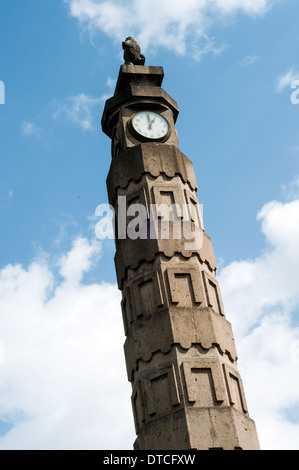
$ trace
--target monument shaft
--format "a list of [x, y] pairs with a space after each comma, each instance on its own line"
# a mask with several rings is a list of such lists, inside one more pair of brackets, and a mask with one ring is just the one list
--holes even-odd
[[[102, 120], [103, 131], [112, 139], [112, 161], [107, 181], [109, 202], [115, 209], [117, 222], [121, 218], [125, 225], [126, 238], [119, 239], [117, 232], [115, 261], [118, 285], [122, 293], [122, 310], [126, 340], [124, 346], [128, 378], [132, 385], [132, 402], [137, 438], [133, 448], [147, 450], [222, 449], [226, 450], [259, 448], [255, 425], [249, 417], [241, 378], [237, 368], [237, 355], [231, 325], [226, 319], [216, 275], [216, 266], [211, 240], [204, 230], [197, 197], [197, 186], [192, 163], [180, 150], [175, 125], [178, 114], [177, 104], [161, 87], [164, 74], [162, 68], [139, 65], [122, 65], [114, 96], [107, 100]], [[173, 207], [178, 212], [170, 217], [169, 232], [165, 238], [163, 230], [163, 217], [157, 213], [155, 219], [156, 237], [136, 237], [131, 227], [136, 203], [146, 208], [134, 231], [151, 234], [153, 207]], [[175, 228], [183, 228], [186, 217], [191, 231], [199, 228], [197, 242], [193, 242], [183, 229], [180, 237], [174, 236]], [[119, 208], [120, 196], [126, 201], [125, 212]]]

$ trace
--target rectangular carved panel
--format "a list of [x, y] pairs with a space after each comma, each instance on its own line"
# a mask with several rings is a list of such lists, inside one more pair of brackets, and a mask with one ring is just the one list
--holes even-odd
[[168, 374], [164, 374], [151, 380], [151, 387], [153, 398], [155, 413], [160, 416], [161, 416], [170, 412], [172, 408], [172, 404], [170, 398], [170, 389], [169, 385]]
[[248, 413], [247, 405], [243, 388], [242, 380], [237, 370], [230, 367], [226, 365], [223, 365], [228, 393], [230, 405], [234, 406], [241, 411]]
[[220, 363], [215, 359], [199, 358], [193, 361], [184, 362], [183, 367], [186, 385], [188, 401], [198, 407], [221, 406], [226, 400], [226, 395], [224, 383], [224, 378]]
[[126, 287], [124, 294], [121, 304], [122, 313], [123, 317], [124, 329], [126, 337], [127, 336], [129, 327], [130, 325], [133, 321], [133, 313], [132, 309], [131, 296], [130, 289]]
[[[160, 206], [165, 205], [165, 210], [160, 210], [158, 214], [152, 214], [166, 217], [169, 213], [169, 220], [173, 220], [172, 212], [173, 208], [175, 212], [176, 219], [183, 217], [183, 213], [184, 203], [183, 193], [182, 189], [180, 185], [158, 183], [153, 186], [152, 190], [153, 200], [153, 204]], [[178, 207], [174, 208], [174, 205]]]
[[143, 239], [147, 239], [148, 235], [148, 221], [150, 213], [147, 201], [147, 197], [145, 188], [140, 188], [140, 189], [128, 195], [126, 202], [127, 211], [126, 224], [127, 236], [135, 240], [137, 236]]
[[192, 382], [189, 383], [189, 387], [188, 391], [189, 401], [197, 402], [199, 406], [216, 406], [217, 404], [216, 396], [212, 372], [211, 368], [192, 368], [191, 371]]
[[195, 194], [190, 191], [185, 189], [185, 197], [187, 205], [189, 219], [194, 222], [197, 222], [200, 227], [204, 230], [204, 225], [202, 212], [202, 208], [201, 208], [198, 200]]
[[[145, 187], [141, 188], [128, 194], [123, 194], [124, 191], [118, 192], [118, 196], [115, 202], [115, 236], [116, 244], [118, 244], [119, 240], [123, 240], [128, 237], [135, 240], [134, 231], [138, 229], [138, 232], [142, 238], [147, 238], [147, 221], [149, 217], [149, 210], [147, 192]], [[143, 231], [139, 227], [139, 225], [144, 226]], [[136, 223], [131, 224], [135, 219]], [[133, 206], [138, 204], [138, 208]]]
[[168, 280], [170, 291], [170, 296], [171, 302], [177, 304], [181, 307], [194, 306], [202, 304], [204, 301], [204, 294], [202, 280], [200, 274], [199, 268], [192, 266], [182, 268], [168, 268], [167, 271]]
[[208, 274], [204, 271], [203, 274], [205, 288], [207, 299], [208, 306], [212, 308], [217, 313], [224, 316], [224, 310], [222, 302], [220, 290], [218, 284], [218, 282]]
[[141, 386], [139, 382], [138, 382], [133, 393], [131, 398], [133, 411], [134, 421], [136, 433], [137, 435], [139, 432], [142, 424], [145, 420], [145, 416], [144, 401]]
[[175, 204], [175, 200], [174, 193], [173, 191], [163, 190], [164, 191], [160, 191], [160, 196], [161, 204], [164, 204], [171, 205]]
[[154, 416], [162, 416], [172, 411], [174, 407], [180, 404], [180, 399], [174, 366], [171, 365], [153, 373], [144, 381], [146, 396], [147, 409], [149, 417]]
[[131, 205], [136, 204], [141, 204], [145, 207], [147, 215], [148, 217], [149, 215], [149, 210], [147, 201], [147, 197], [145, 188], [141, 188], [138, 190], [133, 192], [128, 195], [127, 196], [127, 210]]
[[157, 271], [153, 271], [155, 272], [145, 275], [144, 275], [134, 281], [132, 285], [133, 297], [133, 303], [134, 319], [137, 319], [139, 317], [148, 315], [152, 314], [160, 307], [164, 305], [163, 297], [160, 282], [159, 275]]

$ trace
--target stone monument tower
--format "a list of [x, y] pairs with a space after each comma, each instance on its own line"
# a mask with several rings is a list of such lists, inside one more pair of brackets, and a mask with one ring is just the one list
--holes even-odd
[[259, 448], [255, 425], [249, 417], [241, 378], [237, 368], [237, 355], [231, 325], [226, 319], [216, 275], [216, 266], [210, 237], [205, 233], [197, 197], [197, 186], [192, 163], [180, 150], [175, 125], [178, 115], [177, 103], [161, 88], [164, 73], [162, 67], [145, 66], [138, 44], [130, 37], [123, 43], [125, 64], [121, 66], [114, 96], [107, 100], [102, 119], [102, 130], [112, 139], [112, 161], [107, 180], [109, 202], [115, 208], [116, 246], [115, 261], [118, 285], [122, 293], [122, 311], [126, 340], [124, 346], [128, 378], [132, 385], [132, 402], [137, 438], [134, 445], [135, 450], [183, 450], [236, 449], [253, 450]]

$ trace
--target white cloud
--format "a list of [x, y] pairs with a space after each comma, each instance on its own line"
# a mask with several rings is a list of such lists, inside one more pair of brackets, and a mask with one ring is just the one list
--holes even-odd
[[110, 89], [114, 89], [116, 85], [116, 79], [109, 77], [108, 77], [106, 81], [106, 86]]
[[3, 341], [0, 340], [0, 365], [4, 365], [5, 363], [5, 347]]
[[298, 80], [299, 80], [299, 72], [297, 72], [293, 67], [286, 72], [278, 77], [276, 81], [276, 93], [280, 93], [286, 89], [284, 88], [290, 88], [293, 81]]
[[256, 258], [252, 260], [235, 262], [224, 268], [220, 273], [219, 278], [228, 319], [232, 322], [240, 359], [240, 367], [245, 383], [245, 389], [249, 404], [249, 409], [256, 422], [262, 447], [269, 449], [299, 449], [298, 435], [299, 431], [299, 417], [295, 418], [295, 422], [291, 422], [287, 414], [293, 406], [299, 404], [299, 382], [298, 378], [299, 350], [299, 327], [293, 325], [298, 324], [299, 302], [299, 277], [298, 273], [299, 255], [299, 199], [284, 203], [274, 201], [264, 206], [258, 215], [258, 219], [262, 224], [262, 230], [266, 240], [265, 250]]
[[24, 121], [21, 125], [21, 133], [25, 136], [34, 135], [38, 135], [39, 131], [38, 130], [35, 123], [27, 121]]
[[63, 118], [72, 123], [77, 125], [83, 129], [84, 131], [89, 130], [93, 130], [95, 127], [96, 118], [98, 117], [98, 106], [103, 102], [102, 98], [96, 98], [83, 93], [81, 94], [69, 97], [67, 103], [57, 103], [56, 105], [57, 109], [53, 115], [53, 119]]
[[[124, 1], [117, 0], [111, 1], [81, 0], [64, 0], [69, 6], [70, 14], [89, 28], [91, 32], [99, 30], [119, 42], [129, 35], [133, 35], [141, 43], [143, 51], [160, 46], [170, 49], [180, 54], [188, 53], [199, 59], [203, 53], [219, 51], [223, 46], [211, 47], [215, 40], [208, 40], [209, 47], [205, 48], [207, 34], [212, 24], [220, 18], [230, 16], [240, 12], [254, 16], [263, 14], [274, 4], [274, 0], [185, 0], [181, 2], [174, 2], [170, 0], [130, 0]], [[202, 54], [198, 53], [198, 48], [202, 49]]]
[[272, 6], [274, 2], [270, 0], [211, 0], [206, 3], [213, 5], [218, 9], [227, 14], [236, 12], [237, 11], [243, 11], [247, 14], [252, 15], [258, 15], [263, 14]]
[[249, 55], [243, 58], [245, 59], [242, 60], [240, 65], [243, 67], [245, 67], [250, 66], [256, 63], [260, 58], [259, 56], [255, 55]]
[[[61, 254], [54, 268], [51, 256], [39, 257], [27, 267], [9, 265], [0, 269], [0, 421], [13, 422], [14, 426], [0, 441], [0, 449], [118, 449], [131, 449], [135, 436], [130, 400], [131, 390], [126, 378], [123, 348], [124, 336], [120, 310], [120, 294], [116, 286], [106, 283], [84, 284], [84, 275], [93, 268], [101, 252], [101, 243], [78, 237], [69, 252]], [[265, 249], [254, 259], [235, 262], [220, 270], [219, 279], [228, 320], [232, 322], [239, 356], [239, 367], [244, 383], [250, 414], [255, 421], [263, 449], [299, 449], [299, 419], [293, 411], [299, 402], [299, 331], [298, 322], [299, 304], [298, 275], [299, 253], [299, 199], [284, 203], [273, 201], [263, 207], [258, 216], [265, 239]]]
[[[294, 199], [299, 198], [299, 175], [297, 176], [296, 176], [292, 182], [286, 185], [282, 185], [282, 190], [286, 197], [286, 198], [291, 200]], [[296, 149], [299, 150], [299, 148]]]
[[80, 283], [83, 277], [84, 273], [90, 271], [92, 264], [96, 261], [97, 257], [101, 252], [101, 245], [97, 242], [89, 243], [87, 239], [81, 238], [75, 239], [74, 245], [72, 251], [62, 256], [59, 262], [60, 268], [60, 274], [64, 277], [66, 282], [75, 285]]
[[83, 93], [73, 96], [68, 97], [67, 102], [62, 103], [57, 101], [53, 103], [56, 107], [56, 111], [52, 114], [54, 119], [63, 118], [72, 123], [81, 127], [84, 131], [97, 129], [96, 128], [99, 118], [99, 106], [103, 104], [113, 94], [116, 83], [116, 79], [112, 78], [109, 75], [106, 80], [106, 89], [108, 90], [99, 97], [94, 97]]
[[0, 270], [0, 329], [1, 363], [5, 357], [5, 363], [0, 366], [0, 422], [13, 423], [14, 427], [4, 436], [0, 438], [0, 449], [106, 449], [131, 448], [135, 437], [130, 401], [131, 389], [126, 377], [123, 349], [124, 335], [120, 307], [120, 294], [116, 286], [107, 283], [85, 284], [81, 279], [98, 257], [100, 250], [99, 242], [91, 242], [78, 237], [69, 253], [62, 255], [58, 261], [62, 280], [51, 265], [52, 261], [49, 257], [39, 258], [26, 268], [19, 265], [8, 265]]
[[[265, 205], [258, 215], [258, 220], [262, 221], [262, 231], [266, 238], [267, 245], [262, 255], [252, 260], [235, 262], [221, 271], [221, 280], [224, 284], [228, 305], [227, 309], [235, 312], [246, 309], [247, 314], [241, 316], [237, 314], [233, 320], [235, 328], [244, 334], [250, 330], [265, 313], [272, 309], [289, 313], [293, 306], [299, 304], [299, 296], [297, 270], [297, 264], [299, 260], [299, 199], [284, 204], [274, 201]], [[246, 295], [246, 303], [244, 307], [244, 299]]]
[[117, 80], [113, 78], [109, 77], [108, 77], [106, 81], [106, 84], [107, 92], [103, 93], [100, 99], [100, 101], [104, 102], [108, 99], [113, 95]]

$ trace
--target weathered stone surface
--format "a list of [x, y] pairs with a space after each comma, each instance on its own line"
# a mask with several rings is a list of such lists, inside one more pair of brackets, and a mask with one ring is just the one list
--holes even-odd
[[166, 354], [169, 352], [174, 344], [180, 345], [184, 350], [189, 350], [193, 344], [198, 344], [204, 349], [208, 350], [216, 345], [222, 354], [227, 354], [232, 361], [237, 361], [237, 354], [231, 325], [225, 318], [214, 312], [210, 307], [186, 308], [171, 307], [160, 310], [156, 314], [140, 318], [131, 324], [128, 333], [126, 341], [124, 346], [129, 380], [132, 381], [134, 376], [134, 372], [138, 367], [138, 361], [149, 362], [155, 352], [160, 351]]
[[122, 65], [114, 96], [107, 100], [105, 106], [102, 119], [102, 131], [111, 138], [114, 126], [117, 120], [116, 115], [123, 107], [130, 105], [137, 104], [145, 106], [152, 105], [162, 105], [171, 110], [175, 122], [179, 113], [177, 103], [157, 84], [162, 82], [164, 74], [162, 67], [152, 67], [133, 65]]
[[217, 409], [210, 407], [211, 408], [193, 409], [189, 409], [185, 411], [181, 409], [163, 417], [158, 420], [147, 423], [143, 425], [142, 429], [139, 433], [134, 445], [134, 450], [179, 450], [186, 449], [209, 450], [255, 450], [259, 449], [259, 444], [256, 432], [255, 423], [248, 417], [235, 410], [228, 407], [227, 408]]
[[125, 239], [127, 240], [119, 240], [115, 257], [115, 262], [119, 289], [122, 289], [124, 279], [126, 278], [126, 273], [129, 268], [136, 270], [141, 263], [145, 261], [150, 262], [154, 260], [157, 255], [162, 254], [171, 259], [175, 254], [180, 254], [187, 260], [196, 254], [202, 263], [206, 263], [212, 272], [216, 270], [216, 264], [210, 237], [205, 233], [203, 233], [203, 240], [202, 247], [198, 250], [191, 251], [185, 249], [186, 245], [186, 240], [182, 239], [178, 240], [173, 239], [167, 240], [158, 239], [148, 240], [139, 239], [135, 240]]
[[[142, 318], [159, 314], [165, 307], [175, 307], [179, 309], [188, 308], [210, 307], [218, 316], [224, 316], [224, 311], [220, 300], [221, 296], [219, 286], [215, 274], [212, 275], [205, 264], [201, 263], [197, 256], [191, 257], [188, 262], [179, 255], [169, 259], [164, 256], [157, 256], [153, 262], [145, 262], [141, 263], [137, 270], [129, 269], [127, 278], [124, 282], [122, 303], [125, 332], [126, 336], [132, 324]], [[205, 281], [207, 277], [209, 281], [208, 289]]]
[[230, 450], [255, 450], [259, 449], [259, 444], [254, 423], [250, 418], [239, 411], [231, 407], [220, 408], [210, 407], [208, 408], [186, 408], [186, 416], [187, 424], [190, 437], [190, 444], [191, 448], [201, 450], [211, 450], [215, 449]]
[[183, 182], [188, 184], [193, 191], [197, 191], [197, 185], [192, 163], [177, 147], [165, 144], [162, 149], [160, 144], [152, 143], [144, 143], [128, 150], [112, 160], [110, 170], [107, 179], [107, 186], [109, 198], [109, 203], [114, 206], [117, 195], [118, 188], [126, 189], [130, 181], [139, 182], [144, 174], [148, 174], [157, 179], [161, 174], [165, 174], [169, 178], [173, 178], [179, 174]]
[[[196, 194], [197, 186], [192, 163], [180, 152], [175, 125], [178, 114], [177, 104], [161, 87], [164, 73], [162, 67], [147, 67], [140, 65], [125, 65], [121, 68], [114, 96], [106, 102], [102, 120], [103, 131], [112, 139], [112, 162], [107, 181], [109, 200], [116, 210], [116, 221], [124, 220], [124, 226], [116, 223], [117, 233], [115, 261], [118, 285], [123, 292], [122, 309], [126, 338], [125, 351], [128, 377], [132, 384], [132, 404], [137, 437], [134, 449], [157, 450], [259, 449], [259, 445], [254, 423], [249, 417], [243, 385], [237, 366], [237, 355], [231, 325], [226, 319], [216, 276], [216, 265], [211, 240], [204, 230]], [[137, 111], [150, 109], [159, 114], [169, 122], [166, 142], [144, 142], [145, 134], [140, 140], [130, 124]], [[177, 208], [178, 217], [172, 216], [169, 225], [169, 236], [165, 237], [165, 228], [161, 214], [155, 218], [156, 239], [148, 236], [152, 226], [151, 207], [156, 204]], [[190, 223], [190, 232], [198, 223], [202, 244], [192, 245], [183, 230], [177, 238], [174, 231], [181, 227], [183, 219], [180, 208], [189, 203], [187, 219]], [[134, 217], [136, 200], [144, 208], [142, 216], [134, 226]], [[143, 238], [132, 239], [136, 226], [147, 235]], [[123, 215], [120, 207], [119, 196], [125, 196], [125, 211]]]
[[[148, 111], [157, 113], [163, 117], [168, 122], [169, 130], [163, 142], [169, 145], [174, 145], [179, 149], [178, 136], [175, 127], [175, 114], [165, 103], [165, 92], [161, 89], [159, 96], [152, 96], [150, 104], [145, 104], [141, 108], [140, 101], [146, 92], [146, 103], [153, 94], [157, 95], [154, 88], [150, 87], [145, 88], [143, 87], [130, 87], [131, 92], [135, 94], [126, 104], [118, 108], [116, 102], [116, 107], [114, 112], [111, 116], [111, 123], [109, 120], [109, 126], [111, 127], [112, 153], [112, 159], [120, 155], [129, 149], [138, 146], [141, 142], [146, 143], [158, 143], [154, 141], [147, 141], [146, 137], [139, 136], [132, 129], [131, 120], [135, 114], [141, 111]], [[120, 147], [116, 149], [116, 141]], [[126, 89], [123, 93], [127, 93]]]
[[[216, 449], [233, 450], [237, 449], [252, 450], [259, 448], [254, 422], [249, 417], [241, 402], [235, 396], [241, 396], [243, 392], [240, 387], [235, 385], [230, 389], [224, 369], [228, 367], [233, 375], [238, 375], [235, 364], [227, 366], [231, 363], [225, 355], [221, 355], [215, 347], [203, 354], [199, 346], [192, 346], [187, 353], [178, 347], [174, 346], [169, 353], [164, 354], [160, 352], [154, 355], [150, 362], [140, 362], [140, 367], [135, 373], [132, 401], [135, 410], [137, 439], [135, 445], [135, 449], [162, 450], [173, 449], [172, 441], [168, 442], [168, 428], [173, 425], [173, 420], [179, 420], [181, 426], [176, 429], [176, 437], [175, 446], [179, 441], [186, 442], [186, 424], [188, 431], [188, 449], [208, 450]], [[160, 440], [155, 440], [154, 429], [160, 436]], [[231, 400], [232, 389], [235, 393], [234, 404]]]
[[183, 409], [180, 409], [168, 415], [164, 416], [157, 421], [150, 422], [143, 426], [134, 444], [134, 450], [182, 450], [191, 449], [189, 432], [186, 419], [185, 413]]
[[114, 96], [118, 95], [123, 91], [130, 85], [135, 86], [151, 86], [157, 88], [161, 87], [164, 76], [164, 72], [163, 67], [155, 66], [149, 66], [131, 65], [125, 64], [120, 67], [120, 69], [116, 86]]

